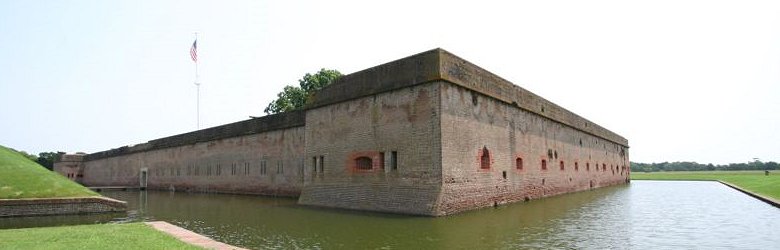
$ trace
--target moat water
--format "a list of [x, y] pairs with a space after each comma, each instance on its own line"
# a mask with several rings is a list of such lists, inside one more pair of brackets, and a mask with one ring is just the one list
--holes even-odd
[[104, 195], [130, 202], [130, 211], [126, 213], [79, 216], [55, 216], [0, 219], [0, 228], [12, 228], [114, 222], [163, 220], [229, 244], [257, 249], [544, 249], [780, 249], [780, 209], [774, 207], [715, 182], [659, 181], [634, 181], [630, 184], [576, 193], [474, 211], [447, 217], [432, 218], [315, 208], [296, 205], [295, 199], [261, 197], [242, 195], [179, 193], [152, 191], [119, 191], [103, 192]]

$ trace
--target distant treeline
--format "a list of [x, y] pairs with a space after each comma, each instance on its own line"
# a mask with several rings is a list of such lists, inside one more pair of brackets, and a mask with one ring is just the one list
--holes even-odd
[[630, 162], [632, 172], [647, 172], [670, 171], [710, 171], [723, 170], [727, 171], [744, 170], [776, 170], [780, 169], [778, 163], [770, 161], [769, 162], [753, 161], [754, 162], [742, 163], [732, 163], [725, 165], [702, 164], [694, 162], [673, 162], [651, 163], [642, 163]]

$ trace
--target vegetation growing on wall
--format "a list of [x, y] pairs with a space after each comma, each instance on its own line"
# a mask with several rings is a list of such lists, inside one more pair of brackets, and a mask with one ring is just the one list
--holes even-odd
[[298, 80], [300, 86], [292, 86], [288, 85], [284, 87], [283, 91], [277, 94], [277, 99], [268, 104], [264, 111], [266, 114], [272, 114], [302, 109], [307, 103], [309, 99], [314, 93], [338, 79], [342, 75], [338, 70], [323, 69], [314, 74], [305, 74], [302, 79]]

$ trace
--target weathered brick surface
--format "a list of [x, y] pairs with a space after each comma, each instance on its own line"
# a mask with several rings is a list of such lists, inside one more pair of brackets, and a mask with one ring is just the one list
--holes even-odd
[[83, 175], [83, 163], [85, 155], [81, 154], [66, 154], [64, 155], [60, 155], [56, 162], [53, 165], [53, 171], [57, 172], [61, 174], [69, 179], [73, 181], [80, 182], [80, 180]]
[[276, 130], [304, 126], [304, 111], [294, 111], [284, 113], [271, 115], [237, 122], [195, 131], [178, 135], [152, 140], [146, 143], [130, 146], [119, 147], [119, 148], [94, 153], [84, 156], [84, 160], [89, 161], [137, 153], [174, 147], [184, 146], [224, 139]]
[[136, 187], [140, 185], [142, 170], [147, 170], [147, 188], [152, 189], [170, 189], [186, 191], [240, 193], [286, 196], [299, 196], [302, 184], [304, 127], [296, 127], [197, 143], [195, 144], [134, 153], [84, 162], [84, 176], [81, 182], [87, 186], [129, 186]]
[[[308, 110], [306, 120], [306, 157], [305, 186], [298, 203], [308, 205], [401, 213], [433, 215], [441, 181], [439, 136], [438, 89], [436, 84], [430, 83], [352, 100]], [[384, 152], [384, 168], [367, 172], [351, 170], [356, 155], [376, 155], [376, 153], [365, 154], [366, 151], [377, 152]], [[312, 158], [324, 156], [324, 172], [315, 172]], [[392, 151], [397, 151], [397, 169], [392, 169], [390, 165]]]
[[[460, 86], [448, 83], [441, 83], [441, 130], [443, 182], [442, 194], [439, 203], [439, 214], [450, 214], [476, 208], [588, 189], [592, 180], [593, 188], [627, 182], [628, 170], [620, 171], [620, 167], [629, 165], [626, 147], [595, 136]], [[480, 151], [485, 148], [489, 150], [491, 165], [489, 169], [480, 169]], [[607, 171], [595, 171], [595, 164], [607, 164]], [[517, 157], [522, 158], [522, 171], [516, 168]], [[541, 160], [547, 161], [547, 170], [541, 170]], [[616, 172], [611, 171], [610, 167], [620, 166]], [[560, 170], [560, 161], [564, 161], [564, 170]], [[575, 162], [578, 167], [575, 171]]]
[[103, 197], [87, 197], [85, 198], [62, 198], [40, 199], [0, 199], [0, 217], [28, 216], [49, 215], [72, 214], [124, 211], [128, 208], [126, 202]]

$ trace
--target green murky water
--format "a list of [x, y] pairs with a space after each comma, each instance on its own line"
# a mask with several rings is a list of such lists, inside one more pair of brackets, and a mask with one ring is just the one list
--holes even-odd
[[715, 182], [634, 181], [629, 185], [599, 189], [476, 211], [440, 218], [416, 217], [316, 208], [295, 205], [295, 199], [270, 198], [240, 195], [123, 191], [103, 192], [107, 196], [128, 201], [131, 209], [128, 213], [79, 216], [56, 216], [0, 219], [0, 228], [7, 228], [150, 220], [163, 220], [230, 244], [257, 249], [535, 249], [543, 248], [572, 249], [692, 249], [777, 249], [780, 245], [780, 210]]

